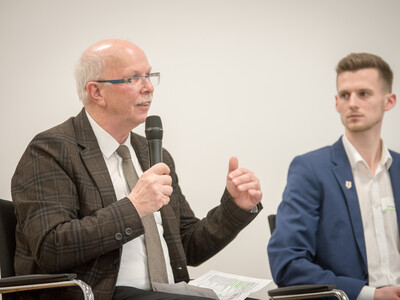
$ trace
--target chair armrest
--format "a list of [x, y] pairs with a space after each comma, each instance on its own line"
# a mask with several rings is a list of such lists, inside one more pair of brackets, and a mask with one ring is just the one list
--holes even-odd
[[27, 285], [47, 283], [52, 283], [62, 281], [69, 281], [76, 278], [78, 276], [75, 274], [71, 274], [67, 273], [65, 274], [37, 274], [27, 275], [13, 276], [0, 279], [0, 287]]
[[334, 296], [338, 299], [348, 300], [347, 295], [343, 291], [336, 289], [336, 285], [295, 285], [293, 286], [282, 287], [270, 290], [268, 292], [270, 299], [301, 299], [320, 298], [330, 296]]
[[337, 287], [334, 285], [294, 285], [292, 286], [282, 287], [270, 290], [268, 292], [270, 296], [290, 295], [308, 293], [322, 292], [331, 290]]
[[8, 277], [0, 279], [0, 294], [12, 293], [39, 289], [56, 288], [71, 286], [78, 286], [82, 290], [85, 300], [93, 300], [94, 296], [91, 287], [86, 283], [81, 280], [76, 279], [77, 275], [65, 273], [66, 274], [37, 274], [16, 276]]

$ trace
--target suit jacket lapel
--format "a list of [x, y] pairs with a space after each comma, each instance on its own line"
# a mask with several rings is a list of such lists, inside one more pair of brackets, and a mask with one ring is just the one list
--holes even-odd
[[390, 151], [393, 159], [392, 164], [389, 169], [389, 173], [390, 175], [393, 193], [396, 208], [396, 212], [398, 223], [399, 233], [400, 231], [400, 159], [398, 154], [391, 151]]
[[96, 138], [85, 112], [85, 108], [81, 111], [74, 120], [74, 127], [77, 143], [82, 147], [82, 151], [80, 153], [81, 158], [93, 180], [99, 190], [104, 208], [117, 200], [111, 179], [105, 162]]
[[331, 149], [333, 166], [333, 171], [346, 201], [351, 221], [354, 234], [361, 254], [365, 265], [367, 265], [366, 250], [365, 243], [362, 220], [356, 189], [350, 164], [347, 156], [341, 138], [339, 141], [334, 144]]
[[[148, 146], [147, 142], [144, 137], [138, 135], [132, 132], [131, 135], [131, 143], [134, 149], [139, 162], [143, 171], [150, 169], [150, 164]], [[175, 214], [171, 206], [172, 205], [164, 205], [160, 210], [163, 222], [164, 232], [164, 236], [170, 234], [171, 234], [171, 226], [174, 226], [176, 223], [170, 221], [171, 218], [175, 220]]]

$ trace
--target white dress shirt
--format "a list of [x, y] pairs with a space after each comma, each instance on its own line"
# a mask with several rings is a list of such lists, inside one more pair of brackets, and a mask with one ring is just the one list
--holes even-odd
[[[116, 286], [130, 286], [145, 290], [151, 290], [151, 288], [148, 271], [147, 258], [144, 235], [138, 237], [123, 245], [121, 261]], [[120, 145], [114, 138], [94, 121], [87, 111], [86, 113], [93, 130], [104, 158], [113, 184], [117, 199], [119, 200], [127, 196], [130, 192], [123, 173], [122, 164], [122, 158], [115, 152]], [[163, 229], [161, 215], [159, 211], [154, 214], [165, 258], [169, 283], [174, 283], [174, 279], [169, 256], [168, 248], [165, 240], [163, 236]], [[139, 178], [143, 173], [135, 152], [130, 142], [130, 136], [123, 144], [127, 146], [130, 152], [133, 164]]]
[[363, 225], [367, 257], [369, 280], [369, 286], [365, 286], [362, 290], [357, 299], [373, 299], [375, 288], [390, 285], [400, 285], [400, 244], [396, 210], [391, 182], [390, 178], [389, 169], [392, 163], [392, 157], [382, 141], [382, 154], [381, 159], [377, 167], [375, 174], [372, 174], [367, 164], [356, 149], [344, 135], [343, 138], [343, 144], [351, 166], [360, 207]]

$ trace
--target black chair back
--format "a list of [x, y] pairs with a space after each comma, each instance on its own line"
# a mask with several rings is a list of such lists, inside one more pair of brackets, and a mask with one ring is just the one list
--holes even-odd
[[276, 214], [272, 214], [268, 216], [268, 219], [271, 235], [275, 229], [276, 225]]
[[[91, 287], [84, 282], [79, 280], [72, 280], [77, 278], [77, 274], [35, 274], [20, 276], [15, 276], [14, 265], [14, 255], [16, 247], [15, 233], [17, 221], [13, 202], [0, 199], [0, 261], [1, 275], [2, 279], [0, 279], [2, 288], [10, 288], [0, 296], [4, 300], [16, 300], [19, 293], [15, 293], [15, 286], [18, 286], [20, 291], [24, 291], [20, 298], [27, 299], [40, 299], [36, 296], [32, 295], [32, 290], [47, 288], [63, 287], [70, 286], [79, 286], [84, 294], [85, 299], [94, 299]], [[65, 283], [69, 280], [69, 284]]]
[[1, 277], [3, 278], [13, 276], [15, 275], [14, 266], [15, 241], [15, 233], [16, 225], [17, 221], [14, 212], [14, 207], [13, 202], [5, 200], [0, 199], [0, 259]]

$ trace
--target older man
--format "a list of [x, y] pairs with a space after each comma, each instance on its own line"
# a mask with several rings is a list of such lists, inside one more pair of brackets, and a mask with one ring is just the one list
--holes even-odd
[[[96, 299], [182, 299], [177, 295], [151, 292], [152, 282], [163, 282], [170, 283], [189, 280], [187, 265], [198, 265], [214, 255], [229, 243], [260, 211], [262, 194], [258, 178], [250, 171], [238, 166], [238, 159], [230, 158], [225, 191], [219, 206], [213, 208], [203, 220], [197, 219], [180, 189], [173, 160], [167, 151], [163, 150], [163, 162], [150, 167], [146, 139], [130, 131], [145, 121], [151, 104], [154, 87], [158, 82], [160, 73], [154, 73], [143, 51], [129, 41], [115, 39], [98, 42], [84, 52], [76, 68], [78, 94], [85, 107], [78, 115], [55, 127], [37, 135], [29, 145], [18, 165], [12, 181], [12, 194], [17, 216], [15, 270], [17, 274], [72, 272], [92, 286]], [[41, 296], [51, 298], [79, 299], [78, 291], [69, 288], [42, 292]], [[155, 260], [160, 276], [152, 271], [149, 248], [153, 240], [161, 250]], [[156, 233], [151, 242], [146, 238], [155, 227]], [[130, 181], [132, 173], [138, 173], [135, 182]], [[134, 171], [128, 174], [125, 165], [131, 166]]]

